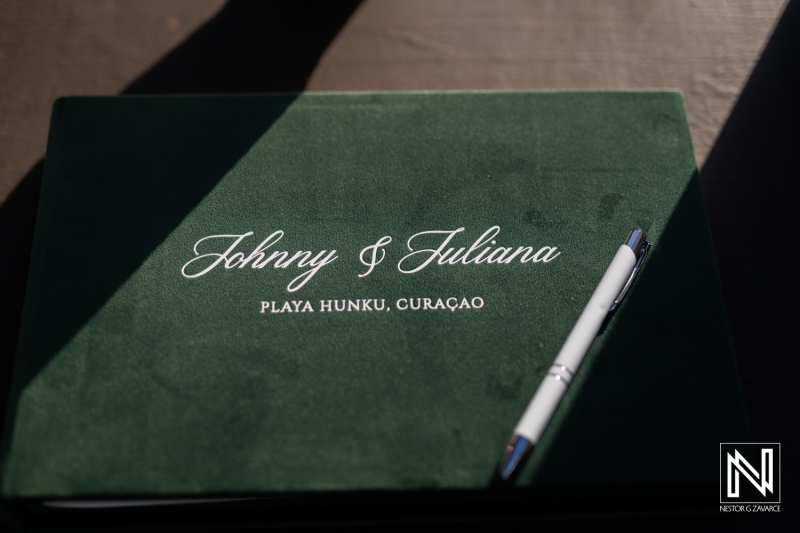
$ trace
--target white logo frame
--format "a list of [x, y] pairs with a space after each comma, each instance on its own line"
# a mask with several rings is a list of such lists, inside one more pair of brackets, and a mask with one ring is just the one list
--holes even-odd
[[[720, 504], [780, 504], [781, 500], [780, 490], [782, 481], [780, 469], [781, 459], [781, 443], [720, 443]], [[723, 446], [762, 446], [760, 456], [760, 472], [744, 458], [735, 447], [732, 451], [723, 451]], [[742, 474], [745, 478], [766, 499], [759, 501], [740, 501], [733, 499], [739, 497], [740, 474]], [[777, 500], [768, 499], [776, 496]], [[777, 450], [777, 458], [773, 452]], [[727, 499], [723, 501], [723, 493]], [[777, 477], [775, 471], [777, 467]]]

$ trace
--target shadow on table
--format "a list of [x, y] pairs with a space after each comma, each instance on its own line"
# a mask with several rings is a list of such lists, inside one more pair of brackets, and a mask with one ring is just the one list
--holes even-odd
[[[680, 492], [685, 498], [695, 496], [696, 510], [706, 506], [715, 514], [720, 442], [792, 442], [795, 427], [786, 419], [800, 365], [794, 338], [800, 252], [794, 244], [800, 220], [800, 6], [800, 0], [788, 4], [698, 176], [692, 180], [638, 280], [615, 320], [602, 349], [586, 360], [590, 367], [568, 408], [568, 416], [560, 416], [532, 458], [525, 483], [562, 485], [582, 479], [590, 472], [605, 483], [625, 488], [625, 478], [698, 479], [698, 493]], [[713, 242], [686, 229], [703, 227], [703, 210], [707, 213], [720, 275], [702, 259]], [[730, 524], [738, 529], [785, 519], [789, 517], [740, 516]], [[720, 301], [720, 289], [726, 305], [717, 309], [700, 309], [697, 302]], [[728, 322], [736, 353], [727, 348]], [[737, 382], [742, 382], [745, 404], [740, 403]], [[782, 487], [783, 499], [792, 490]], [[784, 474], [792, 463], [785, 462]]]
[[[213, 18], [126, 88], [121, 94], [296, 93], [302, 91], [321, 56], [359, 4], [360, 0], [339, 2], [285, 1], [252, 2], [232, 0]], [[182, 208], [172, 212], [157, 233], [148, 235], [145, 246], [137, 246], [126, 259], [127, 270], [114, 273], [106, 279], [100, 279], [91, 294], [53, 294], [54, 318], [61, 325], [52, 337], [45, 340], [50, 349], [38, 360], [26, 361], [24, 373], [14, 385], [18, 392], [47, 363], [49, 359], [114, 292], [169, 233], [282, 113], [281, 109], [272, 108], [244, 124], [234, 132], [237, 142], [224, 143], [229, 149], [217, 150], [213, 167], [192, 169], [192, 187], [186, 187], [178, 205]], [[0, 413], [5, 413], [15, 354], [44, 165], [43, 159], [34, 166], [0, 207], [0, 246], [3, 256], [0, 266], [0, 321], [4, 332], [0, 337]], [[132, 202], [150, 202], [154, 196], [143, 189], [138, 194], [131, 188]], [[282, 100], [287, 107], [295, 97], [289, 95]]]
[[[793, 442], [794, 428], [788, 417], [800, 363], [794, 338], [800, 252], [794, 244], [800, 220], [800, 40], [800, 1], [789, 2], [709, 155], [699, 177], [692, 180], [633, 290], [629, 294], [603, 347], [588, 361], [590, 368], [565, 415], [559, 418], [529, 467], [527, 481], [537, 484], [565, 484], [591, 473], [606, 484], [623, 483], [626, 477], [654, 475], [659, 480], [698, 478], [696, 494], [681, 486], [674, 504], [693, 496], [696, 511], [708, 507], [707, 526], [725, 519], [735, 530], [787, 521], [792, 515], [719, 517], [716, 508], [715, 477], [719, 469], [719, 442]], [[712, 242], [685, 230], [702, 226], [704, 207], [708, 217], [720, 278], [706, 263], [692, 264]], [[726, 307], [708, 311], [715, 321], [702, 320], [696, 303], [719, 298], [720, 287]], [[727, 348], [727, 321], [733, 340], [738, 376]], [[796, 490], [784, 485], [781, 498], [788, 501]], [[738, 402], [737, 379], [741, 379], [745, 405]], [[783, 474], [794, 469], [790, 457], [781, 467]], [[748, 418], [750, 433], [742, 431]], [[676, 275], [692, 269], [692, 276]], [[633, 471], [645, 464], [646, 472]], [[630, 397], [645, 399], [634, 403]]]
[[800, 367], [794, 335], [797, 314], [796, 303], [800, 297], [798, 274], [800, 251], [796, 245], [800, 219], [800, 58], [800, 2], [793, 0], [787, 6], [709, 155], [701, 171], [701, 180], [714, 243], [753, 436], [756, 442], [790, 441], [794, 431], [785, 418], [789, 392], [795, 389]]

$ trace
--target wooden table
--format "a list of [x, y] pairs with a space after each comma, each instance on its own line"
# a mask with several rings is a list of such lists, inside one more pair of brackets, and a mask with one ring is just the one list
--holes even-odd
[[[480, 0], [377, 0], [330, 2], [259, 2], [200, 0], [122, 2], [91, 0], [49, 3], [9, 0], [0, 3], [0, 334], [0, 408], [4, 410], [20, 318], [51, 104], [60, 95], [86, 94], [213, 93], [297, 91], [614, 88], [677, 87], [684, 92], [754, 442], [783, 442], [788, 466], [797, 461], [792, 412], [800, 366], [793, 332], [797, 315], [792, 304], [800, 298], [797, 281], [800, 150], [800, 2], [775, 0], [703, 1], [580, 0], [576, 1]], [[797, 492], [787, 474], [784, 499]], [[52, 295], [54, 303], [69, 313], [69, 304]]]

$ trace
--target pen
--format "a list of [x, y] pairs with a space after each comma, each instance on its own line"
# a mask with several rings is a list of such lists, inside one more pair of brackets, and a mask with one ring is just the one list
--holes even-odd
[[512, 438], [501, 461], [498, 472], [501, 480], [508, 480], [540, 439], [594, 340], [628, 291], [640, 269], [651, 245], [642, 229], [634, 229], [620, 247], [558, 354], [515, 427]]

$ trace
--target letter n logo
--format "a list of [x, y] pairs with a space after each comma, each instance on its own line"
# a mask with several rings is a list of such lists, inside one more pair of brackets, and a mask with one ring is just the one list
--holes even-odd
[[780, 443], [720, 443], [720, 503], [780, 503]]

